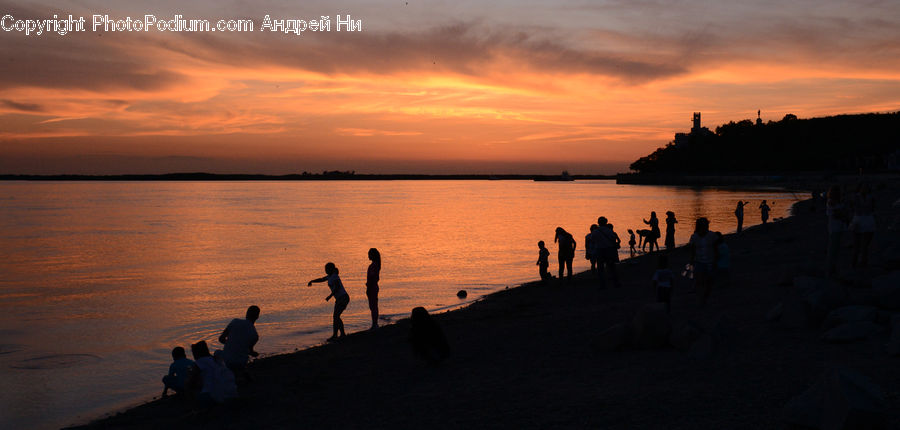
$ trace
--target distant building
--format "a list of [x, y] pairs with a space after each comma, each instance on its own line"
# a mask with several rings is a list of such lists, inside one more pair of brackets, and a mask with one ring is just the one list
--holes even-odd
[[675, 133], [674, 144], [676, 147], [680, 147], [684, 146], [688, 144], [691, 136], [696, 136], [709, 131], [708, 129], [704, 129], [701, 124], [701, 112], [694, 112], [692, 120], [692, 127], [689, 133]]
[[699, 133], [701, 129], [701, 113], [699, 112], [694, 112], [693, 115], [693, 125], [691, 129], [691, 133]]
[[758, 116], [755, 124], [759, 126], [763, 124], [761, 118], [761, 110], [758, 110]]

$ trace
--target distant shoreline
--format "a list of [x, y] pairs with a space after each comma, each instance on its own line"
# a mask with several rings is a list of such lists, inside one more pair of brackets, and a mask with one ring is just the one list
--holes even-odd
[[[523, 175], [457, 174], [439, 175], [417, 174], [359, 174], [342, 172], [338, 173], [329, 172], [324, 174], [292, 174], [284, 175], [238, 174], [186, 173], [154, 174], [94, 175], [0, 175], [0, 181], [321, 181], [344, 180], [527, 180], [550, 181], [558, 180], [559, 175]], [[611, 180], [616, 179], [616, 175], [573, 175], [572, 179], [591, 180]]]

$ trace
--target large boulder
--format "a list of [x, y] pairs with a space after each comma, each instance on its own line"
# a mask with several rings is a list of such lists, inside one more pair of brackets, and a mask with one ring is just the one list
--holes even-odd
[[821, 337], [822, 340], [831, 343], [847, 343], [866, 339], [878, 332], [882, 330], [881, 326], [871, 321], [856, 321], [839, 325], [825, 332]]
[[809, 326], [810, 322], [810, 315], [809, 304], [796, 294], [791, 294], [783, 301], [780, 322], [784, 327], [791, 328], [804, 328]]
[[835, 309], [828, 314], [822, 327], [826, 330], [849, 322], [867, 321], [874, 322], [878, 315], [878, 309], [872, 306], [852, 305]]
[[689, 321], [685, 321], [679, 323], [673, 324], [671, 332], [669, 336], [669, 344], [678, 349], [684, 351], [689, 350], [694, 342], [704, 333], [704, 330], [694, 323]]
[[635, 315], [632, 322], [633, 343], [636, 347], [643, 348], [657, 348], [667, 345], [671, 328], [669, 317], [666, 311], [665, 304], [659, 303], [654, 303], [642, 306]]
[[804, 392], [790, 400], [784, 410], [784, 420], [791, 425], [823, 430], [842, 429], [882, 429], [886, 427], [886, 403], [880, 388], [865, 376], [846, 368], [838, 368], [826, 371], [823, 377]]
[[900, 271], [894, 271], [889, 274], [872, 279], [872, 289], [876, 305], [882, 308], [889, 309], [900, 309]]
[[591, 344], [592, 349], [596, 351], [613, 351], [618, 350], [627, 344], [630, 339], [631, 333], [631, 328], [626, 323], [620, 323], [612, 326], [603, 331], [595, 338]]
[[881, 389], [866, 376], [846, 368], [836, 368], [827, 373], [823, 382], [824, 396], [822, 422], [821, 429], [826, 430], [867, 429], [872, 430], [886, 428], [887, 415], [886, 410], [886, 402]]

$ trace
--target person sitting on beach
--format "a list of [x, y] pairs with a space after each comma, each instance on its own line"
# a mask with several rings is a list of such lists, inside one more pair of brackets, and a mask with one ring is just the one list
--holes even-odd
[[730, 286], [731, 275], [730, 266], [730, 250], [725, 240], [725, 236], [720, 232], [715, 232], [716, 240], [715, 244], [717, 253], [717, 260], [715, 271], [715, 278], [718, 288], [726, 288]]
[[253, 305], [246, 310], [245, 319], [233, 319], [222, 332], [219, 338], [219, 342], [223, 344], [223, 359], [226, 366], [236, 375], [241, 375], [249, 380], [250, 378], [246, 371], [246, 366], [251, 356], [256, 358], [259, 354], [254, 349], [255, 344], [259, 341], [259, 337], [255, 327], [255, 321], [260, 317], [260, 307]]
[[665, 220], [666, 226], [666, 234], [664, 243], [668, 251], [675, 247], [675, 226], [678, 222], [673, 211], [667, 211]]
[[713, 271], [717, 256], [717, 251], [715, 245], [716, 236], [709, 232], [709, 223], [708, 219], [704, 217], [700, 217], [696, 221], [695, 231], [690, 238], [689, 243], [691, 250], [691, 257], [696, 289], [700, 295], [700, 301], [701, 307], [705, 307], [710, 291]]
[[339, 271], [333, 262], [328, 262], [325, 266], [326, 276], [309, 281], [307, 287], [312, 286], [312, 284], [326, 281], [331, 293], [324, 299], [327, 301], [334, 297], [335, 301], [333, 313], [333, 336], [326, 341], [334, 341], [338, 339], [338, 332], [342, 338], [346, 335], [341, 317], [342, 312], [346, 309], [350, 301], [350, 297], [343, 286], [339, 276]]
[[764, 226], [767, 222], [769, 218], [770, 207], [768, 205], [766, 200], [762, 200], [762, 201], [759, 207], [761, 214], [761, 221]]
[[411, 325], [410, 330], [409, 340], [416, 355], [425, 360], [431, 364], [436, 364], [450, 356], [450, 348], [443, 331], [437, 323], [431, 316], [424, 307], [417, 307], [412, 310], [410, 321]]
[[746, 202], [739, 200], [736, 207], [734, 213], [737, 219], [737, 233], [741, 233], [743, 224], [744, 216], [744, 206], [751, 202]]
[[636, 244], [635, 234], [633, 230], [631, 229], [626, 229], [629, 234], [629, 241], [628, 243], [630, 247], [630, 257], [634, 259], [636, 252], [635, 244]]
[[590, 231], [585, 237], [584, 248], [585, 246], [585, 259], [589, 261], [591, 266], [590, 267], [591, 273], [596, 274], [597, 270], [597, 256], [595, 252], [596, 248], [594, 237], [596, 231], [598, 227], [596, 224], [590, 226], [589, 231]]
[[659, 225], [659, 221], [655, 211], [651, 211], [651, 215], [649, 220], [643, 220], [644, 223], [650, 226], [651, 230], [651, 234], [646, 238], [649, 243], [650, 252], [652, 253], [655, 245], [657, 251], [659, 251], [658, 240], [661, 236]]
[[366, 292], [372, 319], [372, 325], [371, 329], [375, 330], [378, 326], [378, 301], [379, 285], [381, 266], [381, 256], [379, 251], [375, 248], [371, 248], [368, 252], [368, 257], [371, 262], [367, 270]]
[[536, 263], [539, 267], [539, 273], [542, 284], [546, 284], [550, 280], [550, 275], [548, 271], [549, 265], [549, 258], [550, 252], [545, 246], [544, 241], [538, 241], [539, 253], [539, 257]]
[[191, 369], [194, 365], [193, 361], [186, 358], [186, 353], [184, 347], [178, 346], [172, 349], [171, 355], [174, 361], [170, 364], [168, 374], [163, 377], [164, 389], [162, 393], [163, 398], [167, 397], [169, 388], [177, 394], [181, 394], [185, 391], [186, 381]]
[[561, 227], [557, 227], [555, 231], [555, 236], [554, 241], [559, 244], [558, 254], [559, 268], [559, 279], [563, 280], [564, 269], [567, 269], [567, 279], [570, 283], [572, 279], [572, 266], [577, 245], [577, 244], [573, 236]]
[[199, 408], [208, 408], [214, 405], [223, 403], [227, 400], [236, 396], [236, 389], [233, 385], [234, 375], [225, 365], [211, 356], [206, 342], [202, 340], [190, 346], [195, 363], [187, 383], [189, 392], [196, 393], [195, 399]]
[[674, 276], [674, 274], [668, 267], [668, 256], [664, 254], [658, 257], [657, 270], [653, 273], [652, 282], [657, 294], [657, 302], [665, 303], [666, 307], [667, 313], [671, 314], [671, 299]]

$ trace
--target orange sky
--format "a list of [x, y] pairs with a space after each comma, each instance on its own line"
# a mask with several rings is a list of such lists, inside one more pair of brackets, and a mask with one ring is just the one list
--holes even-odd
[[[562, 2], [512, 1], [351, 2], [199, 1], [183, 7], [180, 2], [45, 2], [0, 0], [0, 12], [21, 19], [47, 18], [55, 14], [131, 16], [181, 14], [191, 19], [250, 18], [256, 22], [255, 33], [77, 33], [30, 36], [14, 31], [0, 33], [0, 173], [161, 173], [179, 171], [266, 173], [352, 169], [361, 172], [468, 173], [552, 173], [565, 168], [577, 173], [612, 173], [670, 140], [674, 132], [688, 130], [692, 111], [702, 111], [705, 126], [753, 117], [762, 108], [764, 120], [778, 120], [788, 112], [801, 116], [900, 110], [900, 4], [893, 2], [723, 2], [686, 1], [674, 7], [655, 1]], [[258, 31], [263, 16], [307, 18], [341, 13], [363, 20], [363, 32], [283, 34]]]

